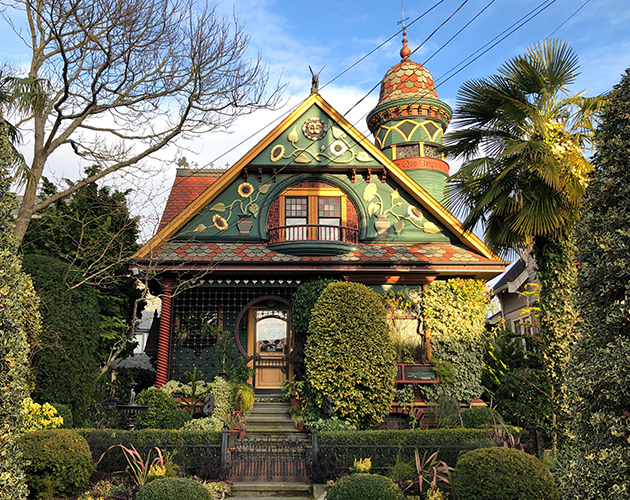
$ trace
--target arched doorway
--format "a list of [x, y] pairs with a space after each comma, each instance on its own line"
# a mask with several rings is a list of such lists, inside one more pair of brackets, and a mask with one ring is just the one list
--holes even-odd
[[[236, 327], [238, 332], [247, 333], [247, 346], [239, 345], [242, 353], [246, 355], [249, 366], [253, 368], [255, 373], [253, 383], [255, 389], [280, 389], [289, 375], [289, 362], [288, 358], [293, 346], [291, 327], [290, 303], [283, 298], [266, 296], [255, 300], [249, 303], [240, 314]], [[237, 335], [237, 339], [243, 336]]]

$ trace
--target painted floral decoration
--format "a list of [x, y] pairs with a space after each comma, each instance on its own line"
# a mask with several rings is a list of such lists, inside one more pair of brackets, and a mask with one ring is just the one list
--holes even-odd
[[[346, 132], [334, 126], [328, 130], [323, 121], [317, 118], [310, 118], [304, 125], [302, 129], [306, 137], [313, 141], [307, 147], [301, 148], [296, 145], [299, 139], [297, 125], [287, 135], [287, 139], [293, 147], [293, 151], [287, 152], [282, 144], [277, 144], [272, 147], [270, 157], [271, 162], [277, 162], [281, 159], [291, 159], [296, 163], [304, 164], [326, 160], [331, 163], [340, 164], [347, 164], [353, 161], [366, 162], [374, 161], [365, 151], [355, 152], [348, 141]], [[326, 154], [326, 146], [318, 144], [319, 140], [325, 138], [329, 131], [335, 140], [328, 148], [330, 155]]]
[[331, 153], [337, 157], [339, 157], [345, 154], [348, 149], [347, 145], [343, 142], [340, 140], [336, 140], [331, 144], [329, 148]]
[[273, 148], [270, 155], [270, 158], [272, 162], [276, 162], [283, 158], [285, 153], [285, 149], [283, 145], [277, 145], [273, 147]]
[[397, 234], [403, 232], [407, 220], [414, 226], [430, 234], [435, 234], [442, 231], [437, 225], [424, 219], [423, 213], [416, 207], [412, 205], [407, 206], [407, 215], [398, 213], [394, 210], [403, 205], [398, 188], [390, 192], [390, 207], [385, 210], [383, 198], [378, 194], [377, 184], [369, 182], [363, 190], [362, 197], [365, 202], [369, 202], [367, 212], [369, 217], [376, 216], [381, 219], [385, 216], [391, 215], [396, 218], [393, 226]]
[[419, 221], [423, 220], [423, 215], [421, 211], [416, 207], [412, 205], [410, 205], [407, 210], [409, 217], [414, 220]]
[[217, 214], [216, 213], [213, 217], [213, 223], [216, 228], [222, 231], [228, 229], [228, 224], [226, 220], [224, 218]]
[[237, 192], [243, 198], [247, 198], [253, 194], [254, 190], [253, 185], [248, 182], [244, 182], [239, 185]]

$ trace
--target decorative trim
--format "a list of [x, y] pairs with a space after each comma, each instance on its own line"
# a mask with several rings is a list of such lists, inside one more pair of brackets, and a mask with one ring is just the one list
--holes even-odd
[[[240, 176], [242, 169], [247, 166], [293, 124], [303, 116], [312, 106], [316, 105], [333, 120], [359, 145], [365, 149], [375, 160], [389, 170], [390, 177], [406, 191], [423, 207], [450, 230], [462, 243], [485, 257], [497, 262], [504, 262], [499, 257], [492, 253], [479, 237], [470, 231], [464, 231], [459, 221], [382, 152], [319, 95], [316, 93], [311, 95], [266, 136], [183, 210], [135, 253], [131, 260], [139, 261], [151, 258], [155, 251], [168, 241], [197, 214], [208, 205]], [[266, 220], [266, 215], [261, 220]]]

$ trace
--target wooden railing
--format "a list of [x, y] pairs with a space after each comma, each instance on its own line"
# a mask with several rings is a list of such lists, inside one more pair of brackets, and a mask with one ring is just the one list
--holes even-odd
[[313, 241], [326, 241], [337, 242], [358, 243], [358, 229], [344, 226], [332, 226], [307, 224], [309, 225], [300, 225], [282, 226], [269, 228], [269, 243], [274, 244], [290, 242]]

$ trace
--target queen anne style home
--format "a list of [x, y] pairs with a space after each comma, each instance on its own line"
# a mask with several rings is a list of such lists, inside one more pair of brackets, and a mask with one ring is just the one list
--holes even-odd
[[196, 365], [210, 380], [218, 370], [213, 361], [214, 337], [205, 334], [209, 326], [233, 333], [240, 354], [255, 369], [254, 386], [258, 389], [277, 389], [295, 370], [296, 341], [292, 329], [291, 298], [300, 282], [321, 277], [365, 283], [377, 291], [401, 291], [451, 277], [490, 279], [504, 271], [504, 262], [490, 252], [474, 234], [463, 231], [457, 219], [449, 211], [443, 188], [450, 169], [439, 151], [452, 110], [438, 98], [432, 77], [425, 67], [410, 61], [405, 41], [400, 60], [383, 77], [379, 101], [368, 117], [368, 126], [375, 139], [374, 145], [321, 97], [316, 91], [234, 165], [226, 170], [178, 170], [157, 234], [136, 253], [133, 264], [156, 276], [162, 302], [157, 351], [158, 387], [171, 378], [179, 379]]

